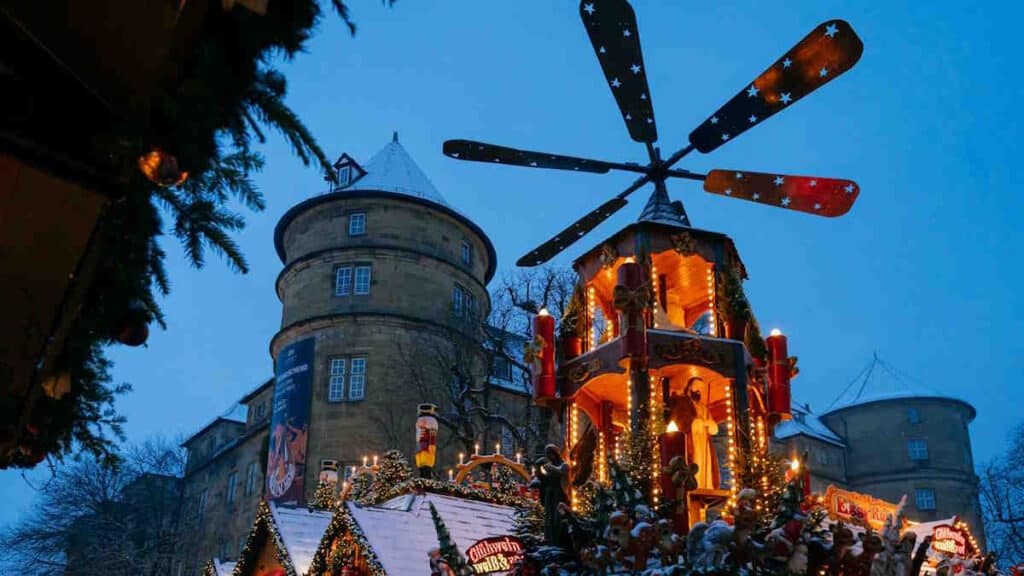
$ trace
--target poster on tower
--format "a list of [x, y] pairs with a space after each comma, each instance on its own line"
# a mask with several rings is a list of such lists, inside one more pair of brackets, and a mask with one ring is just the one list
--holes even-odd
[[302, 500], [306, 453], [310, 414], [315, 339], [309, 338], [292, 343], [281, 349], [277, 358], [266, 476], [266, 500], [284, 503], [298, 503]]

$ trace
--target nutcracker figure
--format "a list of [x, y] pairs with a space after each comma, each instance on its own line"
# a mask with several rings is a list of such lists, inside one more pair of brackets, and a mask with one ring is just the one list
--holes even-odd
[[414, 460], [422, 478], [431, 478], [436, 456], [438, 422], [436, 416], [437, 406], [432, 404], [420, 404], [418, 408], [418, 418], [416, 424], [416, 438], [417, 446]]

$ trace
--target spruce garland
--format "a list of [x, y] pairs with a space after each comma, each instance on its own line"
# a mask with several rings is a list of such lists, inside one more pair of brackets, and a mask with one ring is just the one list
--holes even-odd
[[470, 567], [454, 542], [447, 528], [432, 502], [429, 502], [429, 507], [439, 542], [441, 556], [446, 561], [456, 576], [470, 576], [474, 573]]

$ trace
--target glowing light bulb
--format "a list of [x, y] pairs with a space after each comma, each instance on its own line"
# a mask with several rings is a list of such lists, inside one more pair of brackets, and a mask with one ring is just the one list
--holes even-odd
[[770, 336], [781, 336], [782, 334], [781, 330], [777, 329], [779, 328], [775, 328], [770, 331]]
[[666, 427], [666, 432], [672, 433], [673, 432], [678, 432], [679, 430], [677, 423], [673, 420], [671, 420]]
[[799, 471], [800, 467], [800, 463], [799, 459], [793, 459], [790, 463], [790, 469], [794, 472], [795, 472]]
[[541, 308], [541, 309], [538, 313], [539, 316], [549, 316], [550, 314], [546, 308]]

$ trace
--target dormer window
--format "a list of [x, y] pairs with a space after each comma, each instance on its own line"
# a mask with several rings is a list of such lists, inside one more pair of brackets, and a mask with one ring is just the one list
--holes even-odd
[[342, 154], [334, 164], [335, 174], [337, 181], [336, 188], [342, 189], [347, 187], [364, 175], [365, 171], [350, 157], [346, 154]]

